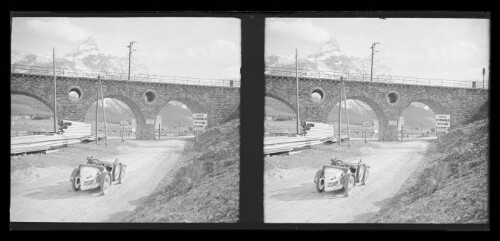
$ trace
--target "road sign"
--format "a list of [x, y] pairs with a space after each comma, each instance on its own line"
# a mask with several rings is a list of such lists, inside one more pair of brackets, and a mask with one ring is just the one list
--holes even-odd
[[371, 123], [369, 122], [363, 122], [362, 126], [363, 125], [365, 127], [371, 127]]
[[146, 119], [146, 124], [155, 124], [155, 119]]
[[436, 115], [436, 127], [444, 127], [449, 128], [450, 126], [450, 115]]
[[207, 126], [207, 120], [193, 120], [193, 125], [196, 126]]
[[135, 119], [131, 119], [131, 131], [134, 132], [136, 131], [136, 120]]
[[207, 118], [207, 114], [205, 113], [194, 113], [193, 115], [193, 119], [205, 119]]
[[437, 127], [436, 130], [436, 132], [441, 133], [448, 133], [448, 128], [446, 127]]
[[204, 132], [205, 130], [205, 128], [203, 127], [196, 127], [196, 125], [193, 129], [194, 131], [199, 132]]
[[398, 123], [398, 130], [401, 130], [401, 128], [404, 124], [404, 117], [400, 117]]
[[120, 120], [120, 125], [124, 126], [128, 126], [128, 122], [123, 120], [121, 122]]
[[162, 121], [162, 117], [158, 115], [156, 119], [155, 129], [158, 129], [160, 126]]
[[388, 125], [391, 125], [396, 126], [398, 121], [396, 120], [389, 120], [388, 123]]

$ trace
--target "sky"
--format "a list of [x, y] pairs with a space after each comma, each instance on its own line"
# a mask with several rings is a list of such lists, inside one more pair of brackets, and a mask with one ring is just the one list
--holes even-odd
[[300, 56], [304, 57], [319, 50], [321, 46], [333, 37], [337, 40], [342, 53], [349, 56], [364, 57], [371, 57], [371, 46], [373, 42], [380, 42], [375, 48], [376, 52], [374, 58], [390, 68], [394, 75], [415, 77], [460, 80], [473, 79], [482, 81], [482, 69], [486, 68], [486, 81], [489, 73], [490, 47], [490, 24], [488, 19], [400, 18], [389, 18], [385, 19], [371, 18], [268, 18], [266, 22], [265, 55], [294, 55], [296, 47]]
[[53, 47], [55, 47], [57, 56], [62, 56], [75, 50], [82, 43], [90, 37], [94, 38], [101, 53], [108, 55], [121, 56], [128, 56], [128, 50], [127, 45], [132, 41], [136, 41], [133, 47], [133, 58], [148, 68], [151, 74], [158, 75], [183, 76], [205, 78], [240, 79], [241, 52], [240, 43], [241, 34], [240, 29], [240, 20], [235, 18], [169, 18], [165, 17], [121, 18], [24, 18], [12, 18], [12, 41], [11, 50], [23, 53], [32, 53], [51, 56]]

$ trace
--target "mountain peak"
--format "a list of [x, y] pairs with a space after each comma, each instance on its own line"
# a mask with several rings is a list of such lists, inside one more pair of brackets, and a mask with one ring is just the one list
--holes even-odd
[[340, 49], [339, 45], [337, 41], [333, 36], [329, 41], [322, 46], [321, 45], [320, 52], [325, 53], [331, 53], [336, 52], [340, 53]]
[[96, 54], [99, 52], [96, 41], [95, 40], [93, 37], [89, 36], [84, 42], [80, 44], [78, 48], [79, 50], [79, 52], [88, 52], [92, 54]]

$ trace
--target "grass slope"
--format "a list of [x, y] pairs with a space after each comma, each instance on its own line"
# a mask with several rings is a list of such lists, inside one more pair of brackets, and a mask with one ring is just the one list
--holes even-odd
[[234, 119], [220, 126], [212, 128], [202, 135], [198, 141], [193, 140], [190, 144], [197, 153], [181, 167], [170, 182], [163, 182], [159, 185], [154, 193], [145, 198], [143, 202], [136, 208], [132, 214], [124, 218], [123, 222], [205, 222], [209, 223], [216, 222], [237, 222], [239, 213], [239, 162], [240, 158], [239, 145], [239, 119]]
[[489, 119], [481, 119], [455, 129], [443, 136], [441, 144], [434, 142], [432, 155], [428, 156], [428, 167], [420, 171], [406, 183], [396, 196], [385, 205], [369, 222], [376, 223], [488, 223], [489, 219], [488, 206], [488, 183], [489, 125]]

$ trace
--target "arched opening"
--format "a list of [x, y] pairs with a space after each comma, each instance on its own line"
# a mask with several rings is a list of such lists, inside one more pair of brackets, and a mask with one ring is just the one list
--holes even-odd
[[[349, 126], [351, 139], [356, 140], [357, 138], [364, 139], [366, 134], [366, 140], [382, 140], [385, 118], [381, 108], [373, 101], [365, 97], [349, 97], [347, 100], [347, 107], [349, 118]], [[327, 123], [335, 126], [335, 136], [338, 137], [338, 127], [339, 119], [338, 115], [340, 105], [341, 107], [341, 136], [348, 136], [347, 120], [344, 100], [334, 106], [328, 116]], [[365, 126], [367, 122], [369, 126]]]
[[[440, 113], [440, 107], [435, 106], [427, 101], [414, 101], [405, 108], [402, 113], [398, 121], [398, 139], [413, 138], [423, 138], [436, 137], [436, 128], [435, 115]], [[429, 104], [434, 107], [435, 108], [430, 108]]]
[[296, 133], [296, 110], [290, 104], [278, 97], [270, 95], [266, 95], [265, 100], [265, 131], [266, 135], [278, 135], [288, 133]]
[[72, 102], [78, 102], [82, 97], [82, 92], [79, 88], [73, 87], [75, 88], [71, 88], [68, 93], [69, 100]]
[[[125, 100], [118, 97], [113, 97], [109, 98], [104, 98], [104, 105], [106, 117], [106, 126], [108, 137], [109, 139], [118, 138], [122, 138], [122, 134], [124, 139], [135, 139], [137, 135], [137, 131], [138, 127], [137, 123], [140, 118], [138, 114], [134, 112], [130, 105]], [[95, 132], [95, 128], [97, 127], [99, 135], [106, 133], [105, 132], [103, 109], [101, 99], [98, 101], [99, 107], [97, 126], [96, 124], [96, 108], [97, 102], [94, 102], [87, 111], [85, 117], [85, 123], [91, 124], [92, 126], [91, 130], [93, 135]]]
[[17, 94], [11, 94], [11, 136], [17, 136], [49, 133], [54, 132], [53, 111], [52, 107], [39, 98], [26, 94], [21, 93]]
[[[198, 105], [188, 100], [172, 100], [160, 110], [155, 123], [155, 136], [157, 139], [160, 138], [178, 136], [194, 136], [195, 129], [193, 121], [193, 114], [205, 114], [200, 109], [196, 107]], [[197, 126], [203, 126], [206, 121], [200, 120], [202, 121], [197, 121]]]

